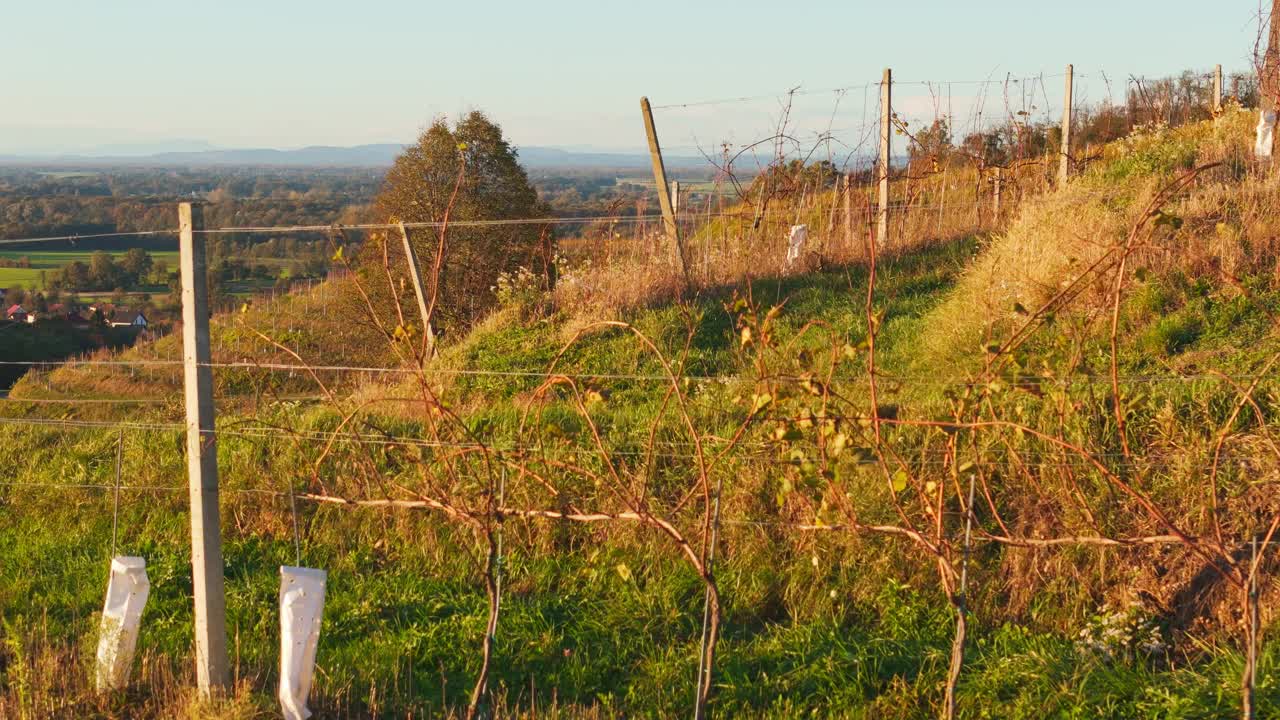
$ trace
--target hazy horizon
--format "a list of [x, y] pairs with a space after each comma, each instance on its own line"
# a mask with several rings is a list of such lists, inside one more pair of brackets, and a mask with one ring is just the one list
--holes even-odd
[[[227, 2], [211, 8], [147, 1], [99, 5], [56, 1], [12, 5], [0, 11], [0, 61], [12, 71], [0, 91], [0, 154], [74, 154], [105, 147], [154, 146], [281, 149], [411, 142], [432, 119], [481, 108], [502, 126], [513, 144], [617, 152], [644, 151], [644, 138], [636, 102], [642, 94], [653, 100], [665, 149], [693, 154], [726, 142], [747, 143], [770, 132], [782, 110], [777, 97], [792, 87], [807, 91], [790, 109], [796, 135], [815, 138], [830, 130], [836, 142], [853, 148], [864, 134], [882, 67], [895, 69], [895, 110], [915, 117], [944, 112], [975, 122], [980, 102], [989, 115], [998, 101], [972, 82], [1026, 76], [1035, 111], [1051, 119], [1061, 98], [1059, 74], [1066, 63], [1076, 64], [1078, 103], [1122, 95], [1125, 78], [1207, 70], [1220, 62], [1228, 72], [1247, 69], [1256, 29], [1257, 0], [1229, 0], [1207, 13], [1202, 3], [1175, 0], [1154, 13], [1140, 6], [1084, 0], [1043, 30], [1043, 13], [1011, 0], [993, 0], [978, 11], [966, 4], [930, 1], [913, 8], [911, 17], [929, 20], [907, 27], [899, 10], [872, 3], [810, 3], [800, 7], [748, 2], [728, 8], [663, 1], [639, 7], [561, 1], [552, 8], [503, 3], [480, 17], [462, 6], [429, 7], [401, 0], [350, 5], [326, 0], [308, 4]], [[707, 104], [702, 101], [742, 97], [750, 100]]]

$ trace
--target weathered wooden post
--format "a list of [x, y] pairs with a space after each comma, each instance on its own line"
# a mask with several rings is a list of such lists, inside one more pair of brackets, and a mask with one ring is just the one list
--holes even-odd
[[1268, 44], [1260, 63], [1259, 82], [1259, 121], [1256, 131], [1255, 158], [1267, 162], [1273, 157], [1278, 101], [1280, 97], [1280, 0], [1273, 0], [1269, 21]]
[[669, 191], [669, 187], [650, 103], [647, 97], [642, 97], [640, 102], [651, 158], [655, 182], [666, 230], [681, 268], [686, 289], [690, 286], [688, 265], [675, 216], [675, 211]]
[[1222, 110], [1223, 105], [1224, 87], [1222, 64], [1215, 65], [1213, 80], [1212, 112], [1216, 117]]
[[937, 227], [937, 231], [941, 237], [942, 232], [947, 191], [949, 183], [948, 178], [948, 167], [944, 165], [941, 176], [941, 189], [938, 200]]
[[982, 209], [981, 204], [982, 189], [985, 177], [983, 167], [979, 166], [976, 170], [975, 184], [974, 189], [974, 210], [975, 214], [974, 219], [976, 228], [982, 228]]
[[877, 241], [882, 247], [887, 244], [889, 224], [890, 178], [892, 123], [892, 72], [890, 68], [884, 68], [881, 86], [881, 114], [880, 123], [878, 225]]
[[1002, 199], [1003, 168], [998, 166], [994, 169], [993, 188], [993, 213], [994, 221], [998, 224], [1000, 220]]
[[678, 220], [680, 204], [680, 182], [676, 180], [671, 181], [670, 189], [673, 216], [674, 215]]
[[431, 311], [429, 310], [416, 252], [413, 247], [406, 227], [401, 221], [398, 226], [402, 239], [408, 267], [423, 325], [424, 338], [423, 343], [423, 362], [434, 356], [434, 333], [431, 321]]
[[201, 208], [191, 203], [179, 203], [179, 219], [184, 381], [186, 416], [186, 445], [188, 462], [197, 682], [200, 693], [207, 697], [229, 687], [229, 666], [226, 641], [223, 563], [220, 532], [218, 476], [209, 325], [209, 311], [204, 240], [194, 235], [203, 228]]
[[846, 173], [843, 177], [843, 193], [845, 234], [846, 238], [847, 248], [850, 252], [854, 246], [854, 229], [852, 207], [852, 198], [853, 190], [852, 173]]
[[1073, 86], [1073, 65], [1066, 65], [1064, 103], [1061, 139], [1061, 153], [1058, 177], [1059, 186], [1064, 186], [1068, 180], [1071, 168], [1071, 144], [1072, 122]]

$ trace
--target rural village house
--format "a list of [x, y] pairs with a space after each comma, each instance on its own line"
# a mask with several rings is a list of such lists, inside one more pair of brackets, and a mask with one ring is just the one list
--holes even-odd
[[77, 306], [60, 303], [51, 304], [45, 311], [33, 311], [28, 313], [27, 322], [32, 323], [41, 323], [51, 321], [58, 321], [67, 322], [77, 327], [86, 327], [89, 321]]
[[107, 303], [89, 305], [88, 310], [88, 316], [92, 319], [99, 311], [106, 324], [112, 327], [131, 327], [142, 329], [148, 326], [149, 322], [141, 310], [130, 310]]

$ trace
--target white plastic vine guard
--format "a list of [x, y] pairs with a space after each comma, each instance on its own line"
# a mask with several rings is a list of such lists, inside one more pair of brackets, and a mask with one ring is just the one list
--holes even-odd
[[1276, 111], [1261, 110], [1259, 114], [1259, 121], [1256, 131], [1255, 157], [1259, 159], [1267, 159], [1272, 156], [1273, 140], [1277, 119]]
[[282, 566], [280, 596], [281, 638], [281, 664], [278, 696], [285, 720], [306, 720], [312, 714], [306, 705], [312, 685], [325, 596], [327, 572], [317, 569]]
[[791, 267], [795, 261], [799, 259], [803, 251], [804, 246], [807, 240], [807, 225], [793, 225], [790, 230], [789, 241], [785, 262], [787, 267]]
[[102, 616], [96, 660], [96, 685], [99, 691], [115, 690], [127, 687], [136, 647], [142, 613], [148, 598], [150, 586], [143, 557], [121, 557], [112, 558], [110, 577]]

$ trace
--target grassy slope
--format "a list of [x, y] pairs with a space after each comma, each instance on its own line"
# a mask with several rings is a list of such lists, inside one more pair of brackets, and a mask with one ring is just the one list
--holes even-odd
[[[951, 634], [950, 614], [928, 580], [886, 542], [828, 536], [790, 539], [753, 527], [729, 527], [721, 583], [728, 609], [715, 701], [721, 716], [930, 718], [939, 696]], [[701, 591], [694, 577], [652, 538], [636, 531], [571, 528], [526, 542], [514, 531], [495, 678], [510, 705], [566, 706], [572, 715], [684, 716], [692, 693]], [[303, 563], [327, 568], [331, 575], [316, 703], [330, 714], [432, 715], [465, 701], [484, 622], [484, 597], [467, 560], [471, 541], [428, 517], [307, 507], [303, 510]], [[1001, 556], [982, 558], [972, 648], [961, 683], [960, 703], [966, 717], [1035, 718], [1234, 717], [1239, 659], [1228, 638], [1214, 637], [1171, 667], [1132, 659], [1106, 660], [1076, 651], [1073, 635], [1098, 599], [1073, 587], [1053, 586], [1020, 610], [1007, 609]], [[19, 707], [14, 687], [83, 682], [111, 544], [110, 492], [0, 486], [0, 607], [7, 649], [0, 664], [0, 709]], [[276, 565], [294, 562], [287, 505], [274, 498], [234, 492], [269, 487], [298, 476], [307, 449], [230, 435], [220, 443], [230, 618], [245, 706], [269, 708], [276, 653]], [[1172, 272], [1153, 276], [1125, 307], [1125, 372], [1170, 373], [1173, 366], [1249, 370], [1278, 346], [1267, 313], [1280, 299], [1265, 277], [1246, 277], [1248, 296]], [[141, 694], [162, 689], [161, 666], [184, 679], [191, 633], [183, 492], [127, 493], [121, 505], [120, 550], [148, 558], [153, 589], [140, 645], [150, 657]], [[922, 343], [954, 315], [955, 285], [978, 245], [972, 239], [894, 259], [881, 268], [879, 308], [887, 310], [879, 358], [886, 373], [913, 376], [963, 374], [974, 353], [957, 349], [941, 354]], [[111, 483], [115, 446], [111, 432], [0, 427], [0, 482]], [[865, 272], [857, 268], [754, 284], [753, 295], [769, 303], [786, 299], [782, 335], [820, 318], [858, 342], [864, 333]], [[545, 367], [577, 325], [564, 316], [521, 322], [510, 312], [477, 331], [444, 358], [451, 367], [503, 371]], [[456, 405], [500, 437], [517, 422], [519, 402], [535, 379], [464, 376], [447, 378]], [[685, 309], [699, 319], [688, 373], [735, 373], [741, 366], [724, 291], [698, 297]], [[178, 432], [126, 433], [125, 483], [142, 486], [182, 486], [183, 466]], [[593, 333], [565, 354], [562, 367], [581, 372], [652, 374], [658, 367], [617, 331]], [[661, 402], [651, 382], [621, 379], [601, 382], [609, 397], [600, 421], [621, 448]], [[1168, 402], [1189, 416], [1220, 417], [1222, 395], [1200, 385], [1153, 386], [1135, 413], [1153, 419]], [[39, 635], [83, 649], [73, 673], [23, 677], [15, 649]], [[682, 342], [681, 309], [667, 306], [632, 312], [630, 320], [671, 350]], [[1062, 368], [1069, 322], [1031, 343], [1022, 360]], [[259, 406], [257, 416], [318, 426], [332, 421], [320, 407], [288, 404]], [[694, 394], [701, 424], [725, 423], [727, 389], [711, 386]], [[1259, 703], [1266, 709], [1280, 705], [1280, 688], [1270, 679], [1280, 647], [1267, 644]], [[107, 698], [78, 709], [81, 714], [129, 716], [125, 698]], [[903, 387], [900, 397], [925, 404], [942, 401], [935, 392]], [[745, 487], [731, 507], [747, 514], [754, 491]], [[1088, 356], [1096, 358], [1103, 339], [1087, 327]], [[316, 359], [324, 343], [296, 335], [288, 339], [314, 343], [304, 356]], [[174, 418], [176, 407], [147, 410], [157, 418]]]

